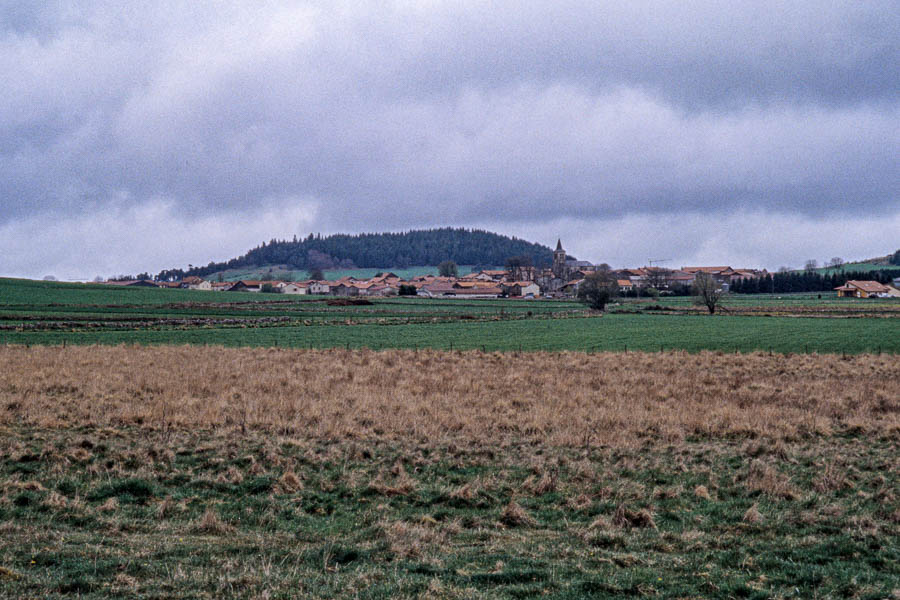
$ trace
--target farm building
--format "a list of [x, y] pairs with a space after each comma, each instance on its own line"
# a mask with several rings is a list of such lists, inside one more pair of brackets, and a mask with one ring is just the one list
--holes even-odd
[[280, 282], [275, 286], [284, 294], [305, 295], [309, 293], [307, 284], [303, 282]]
[[261, 292], [262, 285], [266, 282], [249, 280], [239, 280], [226, 289], [229, 291], [259, 292]]
[[203, 290], [212, 290], [212, 283], [197, 276], [187, 276], [180, 283], [180, 288]]
[[329, 286], [330, 294], [337, 296], [356, 296], [360, 295], [360, 288], [355, 285], [357, 284], [347, 281], [340, 281], [340, 280]]
[[309, 281], [308, 284], [308, 294], [315, 294], [319, 295], [324, 294], [330, 294], [330, 284], [325, 281]]
[[849, 280], [842, 286], [835, 288], [839, 297], [847, 297], [866, 298], [883, 294], [890, 294], [893, 289], [888, 286], [875, 281], [865, 281]]
[[510, 297], [535, 297], [540, 295], [540, 289], [538, 285], [530, 281], [517, 281], [513, 282], [501, 283], [501, 290]]

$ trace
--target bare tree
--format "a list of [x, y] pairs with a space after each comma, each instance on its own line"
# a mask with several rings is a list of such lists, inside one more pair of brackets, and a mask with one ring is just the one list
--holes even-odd
[[618, 289], [616, 278], [609, 269], [600, 269], [588, 275], [580, 285], [578, 291], [578, 299], [586, 304], [592, 309], [602, 311], [610, 300], [616, 296]]
[[818, 263], [816, 259], [811, 259], [806, 261], [804, 268], [807, 271], [813, 271], [818, 268]]
[[670, 282], [671, 274], [671, 270], [660, 267], [651, 267], [646, 268], [645, 270], [647, 274], [645, 280], [649, 288], [653, 288], [657, 290], [661, 290], [667, 288]]
[[834, 257], [832, 258], [831, 258], [827, 265], [829, 267], [838, 268], [842, 266], [844, 262], [843, 258], [839, 257]]
[[706, 307], [710, 314], [714, 314], [721, 301], [724, 294], [715, 278], [709, 274], [704, 272], [699, 272], [695, 277], [692, 287], [692, 292], [695, 298], [695, 303]]
[[514, 280], [519, 281], [531, 279], [531, 273], [533, 265], [532, 258], [526, 255], [507, 257], [506, 264], [506, 270], [510, 273], [510, 277]]

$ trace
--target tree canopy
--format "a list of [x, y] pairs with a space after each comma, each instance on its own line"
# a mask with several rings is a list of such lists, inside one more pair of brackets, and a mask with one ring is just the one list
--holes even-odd
[[287, 241], [274, 239], [263, 243], [242, 256], [220, 263], [211, 262], [205, 266], [192, 267], [186, 270], [174, 269], [161, 271], [157, 279], [179, 278], [190, 275], [205, 276], [218, 271], [251, 266], [284, 265], [297, 270], [347, 268], [404, 268], [412, 266], [437, 265], [444, 261], [451, 260], [458, 264], [503, 265], [510, 256], [528, 257], [536, 266], [548, 266], [552, 260], [552, 250], [548, 247], [516, 238], [476, 229], [441, 228], [397, 233], [369, 233], [354, 235], [340, 234], [325, 236], [309, 234], [306, 238]]

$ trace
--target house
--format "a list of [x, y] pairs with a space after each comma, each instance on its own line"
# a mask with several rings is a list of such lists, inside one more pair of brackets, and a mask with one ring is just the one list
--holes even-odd
[[674, 286], [679, 285], [688, 287], [692, 285], [695, 277], [695, 275], [681, 271], [672, 271], [668, 276], [668, 282], [670, 286]]
[[279, 282], [276, 286], [280, 291], [281, 293], [286, 294], [305, 295], [309, 293], [308, 284], [304, 282]]
[[536, 283], [529, 281], [516, 281], [512, 282], [505, 282], [500, 285], [502, 291], [509, 297], [535, 297], [540, 295], [540, 288]]
[[308, 293], [318, 295], [326, 295], [330, 293], [330, 286], [329, 282], [325, 281], [308, 281]]
[[426, 283], [418, 288], [417, 296], [434, 297], [454, 296], [457, 290], [452, 283], [444, 282], [433, 282], [431, 283]]
[[563, 284], [559, 289], [559, 291], [568, 296], [576, 296], [578, 292], [579, 286], [583, 283], [584, 279], [574, 279]]
[[838, 297], [852, 297], [861, 298], [876, 297], [881, 294], [890, 294], [893, 289], [876, 281], [865, 281], [849, 280], [842, 286], [834, 288], [838, 293]]
[[238, 280], [240, 281], [233, 282], [231, 286], [227, 288], [227, 291], [234, 292], [234, 291], [253, 292], [260, 292], [264, 283], [273, 283], [253, 280]]
[[351, 282], [342, 280], [338, 280], [329, 286], [329, 293], [334, 296], [358, 296], [360, 291], [355, 282]]
[[496, 285], [469, 285], [475, 282], [451, 282], [439, 282], [429, 283], [421, 286], [418, 291], [418, 295], [427, 297], [466, 298], [496, 298], [502, 295], [502, 291], [500, 287]]
[[502, 289], [498, 286], [475, 286], [477, 287], [456, 288], [455, 287], [451, 296], [467, 298], [498, 298], [503, 294]]
[[212, 283], [196, 276], [188, 276], [181, 281], [179, 287], [187, 289], [205, 290], [208, 291], [212, 289]]
[[226, 281], [221, 282], [211, 282], [211, 291], [226, 291], [232, 286], [234, 282]]
[[617, 284], [620, 292], [629, 292], [633, 290], [635, 285], [631, 279], [618, 279]]
[[480, 275], [479, 279], [489, 280], [496, 281], [500, 281], [504, 279], [508, 276], [508, 272], [505, 270], [483, 270], [478, 274]]
[[373, 283], [368, 290], [368, 295], [382, 297], [398, 295], [399, 293], [399, 287], [389, 283]]

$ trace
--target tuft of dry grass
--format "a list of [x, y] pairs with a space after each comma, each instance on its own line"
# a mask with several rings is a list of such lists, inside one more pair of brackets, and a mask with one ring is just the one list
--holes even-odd
[[623, 528], [643, 528], [648, 527], [654, 529], [658, 529], [650, 511], [646, 509], [635, 511], [630, 510], [621, 503], [615, 512], [612, 521], [613, 525]]
[[523, 488], [535, 496], [540, 496], [550, 492], [555, 491], [557, 483], [557, 477], [545, 471], [539, 479], [537, 479], [533, 476], [529, 477], [523, 484]]
[[759, 512], [757, 504], [754, 504], [746, 511], [743, 517], [743, 521], [750, 524], [757, 524], [763, 522], [763, 515]]
[[694, 495], [695, 497], [707, 500], [711, 500], [711, 496], [707, 487], [703, 485], [697, 485], [694, 490]]
[[98, 510], [105, 512], [113, 512], [117, 510], [119, 506], [118, 498], [114, 497], [109, 497], [102, 505], [98, 506]]
[[403, 558], [417, 558], [437, 552], [446, 540], [446, 536], [443, 532], [428, 524], [413, 524], [402, 521], [397, 521], [390, 523], [384, 522], [379, 525], [380, 530], [388, 542], [391, 552], [396, 556]]
[[279, 481], [279, 486], [285, 493], [292, 493], [302, 489], [303, 485], [302, 482], [293, 471], [285, 471]]
[[510, 527], [533, 526], [537, 524], [536, 519], [529, 514], [523, 507], [513, 499], [503, 510], [500, 517], [500, 522]]
[[391, 469], [389, 476], [383, 473], [369, 483], [368, 488], [377, 494], [388, 496], [406, 496], [414, 492], [417, 487], [416, 481], [407, 473], [402, 463], [398, 461]]
[[782, 473], [775, 467], [758, 459], [754, 459], [751, 463], [745, 481], [746, 488], [751, 492], [760, 492], [773, 497], [791, 500], [796, 500], [800, 498], [798, 490], [791, 482], [789, 477]]
[[222, 535], [234, 532], [235, 528], [231, 525], [223, 521], [218, 515], [215, 510], [211, 508], [207, 508], [203, 514], [195, 521], [191, 528], [192, 533], [197, 533], [213, 535]]
[[[900, 411], [894, 410], [889, 391], [900, 379], [900, 362], [891, 356], [790, 355], [702, 353], [499, 353], [422, 351], [312, 350], [265, 348], [98, 346], [61, 348], [50, 346], [0, 346], [0, 424], [49, 428], [88, 427], [104, 428], [137, 427], [165, 432], [201, 428], [230, 430], [245, 435], [251, 430], [311, 439], [412, 441], [432, 444], [530, 442], [572, 447], [639, 447], [650, 439], [682, 444], [687, 439], [753, 438], [750, 457], [779, 456], [789, 442], [846, 430], [886, 439], [900, 434]], [[91, 443], [68, 450], [71, 461], [84, 462], [91, 458]]]

